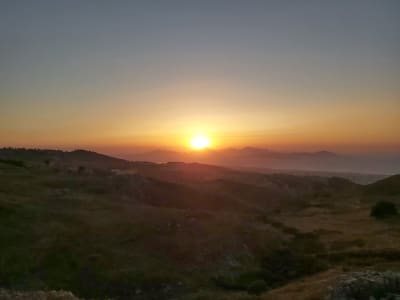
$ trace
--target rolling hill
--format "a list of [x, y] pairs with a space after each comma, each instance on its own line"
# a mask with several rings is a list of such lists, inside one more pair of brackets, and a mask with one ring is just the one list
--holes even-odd
[[[0, 288], [12, 290], [31, 291], [54, 289], [71, 291], [78, 297], [101, 299], [108, 297], [116, 299], [270, 299], [276, 297], [282, 299], [320, 299], [326, 291], [318, 284], [322, 277], [325, 281], [324, 286], [347, 272], [356, 270], [397, 268], [400, 264], [400, 240], [397, 229], [400, 219], [377, 221], [369, 216], [371, 205], [377, 199], [391, 200], [399, 206], [398, 175], [364, 186], [336, 177], [300, 176], [284, 174], [263, 174], [198, 163], [166, 163], [132, 162], [82, 150], [68, 152], [47, 150], [3, 149], [0, 152], [0, 241]], [[256, 281], [265, 283], [261, 295], [252, 294], [250, 287]], [[303, 288], [295, 290], [301, 282]]]

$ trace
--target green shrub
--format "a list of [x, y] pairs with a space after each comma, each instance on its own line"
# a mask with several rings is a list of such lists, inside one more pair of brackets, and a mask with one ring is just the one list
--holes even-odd
[[391, 216], [397, 215], [398, 213], [397, 209], [394, 203], [386, 201], [381, 201], [377, 203], [371, 208], [371, 211], [370, 215], [375, 218], [380, 219]]
[[255, 280], [257, 281], [253, 281], [247, 288], [248, 293], [251, 294], [259, 295], [260, 294], [268, 289], [268, 287], [265, 281], [263, 280]]

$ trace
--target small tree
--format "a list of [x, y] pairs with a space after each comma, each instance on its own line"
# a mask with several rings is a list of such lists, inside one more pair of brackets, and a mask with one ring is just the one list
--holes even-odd
[[371, 211], [370, 215], [375, 218], [380, 219], [391, 216], [397, 215], [398, 213], [397, 209], [394, 203], [386, 201], [380, 201], [374, 205], [371, 209]]

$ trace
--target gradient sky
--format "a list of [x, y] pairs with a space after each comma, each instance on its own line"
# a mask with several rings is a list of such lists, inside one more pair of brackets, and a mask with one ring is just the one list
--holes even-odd
[[290, 150], [324, 149], [342, 151], [400, 151], [400, 0], [352, 1], [281, 1], [234, 0], [224, 1], [82, 1], [66, 0], [30, 1], [0, 0], [0, 146], [25, 146], [66, 148], [83, 147], [100, 148], [159, 147], [178, 148], [184, 146], [191, 135], [201, 132], [211, 136], [214, 147], [238, 147], [248, 145]]

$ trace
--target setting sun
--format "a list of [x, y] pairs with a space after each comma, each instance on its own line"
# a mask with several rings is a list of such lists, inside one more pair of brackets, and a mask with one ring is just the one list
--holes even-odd
[[191, 139], [190, 144], [193, 149], [197, 150], [201, 150], [209, 147], [211, 142], [209, 138], [205, 136], [201, 135], [202, 136], [198, 135], [200, 136], [195, 136]]

